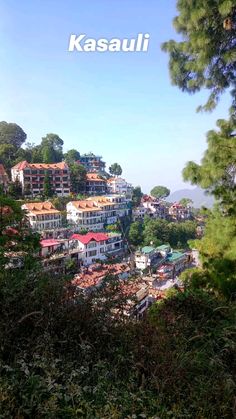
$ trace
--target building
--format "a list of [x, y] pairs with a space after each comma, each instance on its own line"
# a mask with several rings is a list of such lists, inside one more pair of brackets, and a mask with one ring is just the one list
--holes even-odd
[[107, 190], [107, 181], [98, 174], [96, 173], [87, 173], [86, 177], [85, 188], [85, 193], [88, 195], [101, 195], [106, 194]]
[[137, 207], [135, 207], [132, 211], [132, 217], [133, 221], [143, 221], [146, 214], [147, 216], [149, 213], [148, 209], [141, 205]]
[[132, 192], [133, 188], [132, 185], [126, 182], [125, 179], [118, 177], [113, 177], [107, 180], [107, 185], [108, 193], [115, 194], [119, 194], [124, 195], [131, 199], [132, 197]]
[[164, 219], [168, 218], [169, 212], [168, 204], [166, 202], [162, 201], [159, 200], [148, 195], [144, 195], [142, 198], [141, 202], [141, 206], [142, 206], [147, 209], [148, 212], [147, 212], [150, 217]]
[[137, 269], [143, 270], [148, 268], [155, 267], [160, 264], [163, 260], [158, 250], [151, 246], [146, 246], [141, 249], [135, 253], [135, 262]]
[[97, 231], [102, 230], [104, 226], [103, 215], [102, 209], [95, 202], [87, 200], [80, 200], [78, 201], [72, 201], [68, 203], [66, 207], [67, 209], [67, 221], [72, 225], [76, 226], [78, 230], [88, 230]]
[[192, 208], [189, 206], [185, 206], [181, 204], [177, 203], [175, 203], [171, 205], [169, 209], [169, 214], [172, 219], [176, 221], [181, 221], [191, 219], [192, 215]]
[[88, 268], [82, 269], [80, 273], [76, 275], [72, 281], [72, 285], [76, 287], [79, 291], [83, 291], [84, 293], [88, 293], [98, 288], [102, 285], [103, 281], [107, 276], [112, 275], [116, 277], [120, 280], [125, 280], [129, 278], [130, 272], [130, 268], [128, 265], [120, 263], [110, 265], [100, 265], [96, 264], [92, 265]]
[[55, 208], [51, 202], [47, 201], [45, 202], [39, 202], [27, 203], [22, 206], [22, 209], [26, 211], [26, 218], [32, 230], [39, 232], [46, 230], [54, 230], [61, 227], [61, 213]]
[[51, 187], [54, 193], [60, 196], [65, 196], [69, 195], [70, 191], [70, 174], [68, 165], [65, 162], [49, 164], [39, 163], [28, 163], [27, 161], [23, 161], [12, 167], [11, 172], [12, 180], [15, 181], [18, 179], [22, 186], [22, 190], [23, 194], [34, 196], [41, 195], [43, 194], [45, 176], [48, 175]]
[[171, 253], [169, 253], [163, 264], [157, 271], [160, 277], [165, 278], [173, 278], [180, 273], [189, 265], [190, 261], [190, 257], [188, 254], [180, 252], [174, 251]]
[[78, 163], [84, 166], [88, 173], [89, 172], [104, 172], [105, 170], [106, 163], [102, 161], [102, 156], [97, 156], [92, 153], [88, 153], [88, 154], [81, 155], [79, 160]]
[[6, 192], [7, 191], [9, 182], [9, 178], [5, 169], [3, 165], [1, 163], [0, 165], [0, 184], [4, 192]]
[[79, 230], [83, 230], [96, 231], [103, 230], [106, 225], [111, 225], [116, 223], [120, 217], [125, 217], [123, 216], [128, 215], [129, 211], [126, 198], [120, 195], [112, 195], [110, 196], [101, 196], [91, 197], [85, 200], [72, 201], [67, 204], [67, 219], [70, 224], [76, 226]]

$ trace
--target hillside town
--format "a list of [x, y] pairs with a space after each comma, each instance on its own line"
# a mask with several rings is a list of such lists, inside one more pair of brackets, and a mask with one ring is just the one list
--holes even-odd
[[[102, 286], [107, 277], [111, 276], [119, 279], [122, 292], [131, 293], [128, 314], [140, 318], [155, 300], [165, 298], [166, 293], [170, 288], [177, 287], [181, 289], [182, 285], [179, 275], [186, 269], [196, 265], [198, 259], [188, 246], [175, 248], [160, 238], [157, 247], [152, 241], [145, 243], [133, 243], [131, 230], [137, 226], [144, 226], [146, 221], [159, 220], [171, 225], [191, 221], [196, 223], [196, 236], [203, 234], [204, 220], [198, 218], [190, 202], [175, 202], [171, 204], [165, 200], [165, 194], [161, 197], [143, 194], [140, 187], [135, 188], [121, 176], [122, 169], [116, 162], [106, 173], [106, 165], [101, 156], [90, 153], [79, 156], [79, 160], [73, 161], [73, 167], [84, 171], [78, 194], [73, 187], [73, 173], [71, 164], [64, 160], [53, 163], [29, 163], [25, 160], [19, 162], [12, 167], [9, 176], [2, 163], [0, 167], [0, 183], [3, 192], [7, 195], [12, 184], [20, 190], [19, 202], [24, 213], [24, 223], [32, 232], [40, 235], [40, 251], [34, 256], [39, 258], [44, 271], [54, 275], [65, 274], [70, 278], [68, 285], [87, 295]], [[22, 269], [23, 257], [18, 251], [7, 253], [9, 260], [6, 269]]]

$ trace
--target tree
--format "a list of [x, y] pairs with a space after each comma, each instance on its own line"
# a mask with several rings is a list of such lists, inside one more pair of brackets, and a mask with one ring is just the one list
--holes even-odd
[[121, 166], [117, 163], [113, 163], [109, 168], [109, 171], [111, 175], [120, 176], [122, 174], [122, 170]]
[[141, 192], [141, 188], [142, 187], [138, 186], [134, 188], [132, 194], [132, 205], [135, 207], [139, 206], [141, 201], [141, 199], [143, 195], [142, 190]]
[[80, 156], [80, 153], [75, 149], [70, 149], [72, 150], [69, 150], [64, 154], [64, 158], [67, 164], [71, 164], [74, 163], [79, 160]]
[[22, 146], [22, 145], [25, 141], [27, 137], [26, 133], [25, 133], [21, 127], [14, 123], [8, 123], [4, 121], [3, 121], [1, 122], [0, 123], [0, 144], [3, 145], [9, 145], [13, 146], [16, 150]]
[[76, 194], [82, 193], [85, 191], [86, 173], [87, 173], [85, 167], [77, 163], [74, 162], [74, 163], [69, 164], [70, 173], [71, 185], [71, 191]]
[[54, 194], [54, 190], [53, 192], [52, 188], [49, 175], [50, 174], [46, 173], [44, 179], [43, 190], [43, 194], [45, 198], [49, 198], [53, 196]]
[[177, 41], [171, 40], [163, 44], [162, 48], [169, 53], [170, 57], [169, 65], [172, 82], [182, 90], [191, 93], [197, 92], [201, 89], [210, 89], [210, 95], [206, 104], [198, 109], [212, 110], [216, 105], [222, 93], [228, 88], [232, 88], [232, 104], [235, 111], [236, 104], [236, 82], [236, 57], [235, 53], [236, 37], [236, 8], [234, 0], [203, 0], [199, 1], [187, 0], [177, 0], [178, 15], [174, 20], [174, 26], [176, 30], [182, 37], [183, 41]]
[[50, 133], [52, 134], [47, 134], [45, 138], [44, 136], [40, 145], [40, 152], [42, 156], [43, 163], [54, 163], [62, 161], [63, 155], [63, 146], [64, 142], [63, 141], [57, 134], [54, 134]]
[[198, 185], [206, 189], [209, 193], [213, 194], [218, 201], [223, 206], [225, 211], [236, 213], [236, 188], [235, 184], [236, 180], [236, 137], [235, 139], [236, 122], [232, 117], [230, 121], [222, 120], [217, 120], [218, 131], [213, 130], [208, 132], [207, 137], [208, 148], [206, 151], [200, 164], [193, 162], [189, 162], [183, 170], [183, 174], [184, 180], [189, 181], [194, 185]]
[[137, 246], [141, 245], [143, 242], [143, 226], [141, 222], [136, 221], [131, 224], [129, 231], [129, 241], [132, 245]]
[[193, 201], [189, 198], [182, 198], [179, 202], [180, 204], [186, 207], [193, 204]]
[[169, 196], [170, 192], [170, 191], [167, 187], [163, 186], [156, 186], [151, 190], [150, 195], [158, 199], [163, 199]]
[[14, 182], [10, 182], [8, 189], [8, 194], [13, 198], [18, 199], [22, 197], [22, 185], [18, 178], [18, 176]]

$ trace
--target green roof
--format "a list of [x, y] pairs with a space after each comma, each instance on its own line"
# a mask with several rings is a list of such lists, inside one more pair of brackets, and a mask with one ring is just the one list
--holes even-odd
[[179, 259], [183, 257], [184, 255], [185, 257], [185, 254], [180, 252], [174, 252], [167, 257], [167, 262], [174, 262]]
[[163, 244], [165, 245], [161, 245], [156, 248], [156, 249], [161, 251], [162, 250], [167, 250], [171, 247], [170, 246], [169, 244]]
[[149, 246], [146, 246], [142, 248], [142, 253], [148, 254], [149, 253], [153, 252], [155, 249], [153, 247]]

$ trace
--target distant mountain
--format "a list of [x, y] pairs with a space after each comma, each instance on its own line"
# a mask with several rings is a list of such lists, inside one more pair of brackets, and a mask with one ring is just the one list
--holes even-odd
[[210, 208], [212, 207], [214, 203], [214, 199], [212, 196], [206, 195], [205, 191], [202, 189], [197, 187], [193, 189], [186, 189], [178, 190], [170, 194], [170, 196], [165, 200], [168, 202], [178, 202], [183, 198], [188, 198], [192, 200], [193, 202], [193, 206], [196, 208], [200, 208], [203, 206]]

